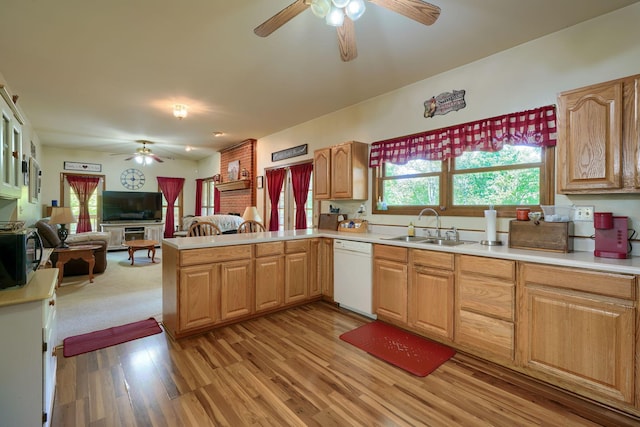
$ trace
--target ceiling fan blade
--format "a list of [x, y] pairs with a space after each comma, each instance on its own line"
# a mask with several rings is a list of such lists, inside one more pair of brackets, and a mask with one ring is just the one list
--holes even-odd
[[400, 14], [425, 25], [431, 25], [437, 20], [440, 14], [441, 10], [439, 7], [423, 1], [421, 0], [369, 0], [370, 2]]
[[349, 18], [345, 17], [343, 25], [337, 28], [338, 43], [341, 59], [345, 62], [351, 61], [357, 57], [357, 49], [355, 35], [355, 26], [353, 21]]
[[286, 7], [276, 14], [254, 29], [255, 34], [261, 37], [266, 37], [309, 7], [305, 0], [296, 0], [295, 2]]
[[135, 155], [133, 156], [131, 156], [123, 160], [127, 161], [132, 159], [136, 157]]
[[154, 154], [150, 153], [146, 155], [152, 158], [156, 161], [160, 163], [164, 162], [161, 158]]

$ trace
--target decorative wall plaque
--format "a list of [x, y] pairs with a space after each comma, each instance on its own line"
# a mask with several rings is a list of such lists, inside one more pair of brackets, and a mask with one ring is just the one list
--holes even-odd
[[101, 172], [101, 164], [74, 162], [64, 161], [64, 169], [67, 170], [79, 171], [96, 172]]
[[307, 148], [308, 144], [305, 144], [279, 151], [272, 153], [272, 162], [278, 161], [307, 154]]
[[453, 90], [453, 92], [444, 92], [424, 102], [424, 118], [431, 118], [437, 115], [443, 115], [449, 112], [458, 110], [466, 107], [466, 103], [464, 99], [465, 94], [465, 90]]

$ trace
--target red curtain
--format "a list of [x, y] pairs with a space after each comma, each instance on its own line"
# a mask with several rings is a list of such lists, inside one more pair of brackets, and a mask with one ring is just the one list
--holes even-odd
[[194, 214], [195, 216], [199, 216], [201, 215], [202, 205], [202, 199], [203, 185], [204, 179], [196, 179], [195, 205]]
[[296, 205], [295, 229], [307, 229], [307, 222], [305, 206], [308, 196], [308, 192], [310, 184], [310, 179], [313, 168], [313, 163], [304, 163], [306, 164], [295, 165], [290, 167], [293, 192]]
[[88, 232], [92, 231], [90, 217], [87, 202], [97, 187], [100, 181], [100, 177], [88, 176], [80, 176], [68, 175], [66, 177], [69, 184], [78, 197], [80, 208], [76, 233]]
[[220, 214], [220, 199], [221, 193], [219, 189], [215, 187], [214, 188], [214, 213], [216, 214]]
[[556, 145], [556, 112], [555, 105], [491, 118], [449, 127], [372, 143], [369, 161], [369, 167], [376, 167], [385, 162], [397, 164], [404, 164], [409, 161], [417, 159], [430, 160], [444, 160], [462, 155], [464, 151], [500, 151], [504, 144], [517, 145], [525, 145], [543, 147]]
[[167, 209], [164, 236], [165, 238], [169, 238], [173, 237], [174, 229], [174, 209], [175, 201], [179, 195], [184, 185], [185, 178], [157, 177], [158, 184], [168, 204]]
[[278, 203], [282, 189], [286, 172], [284, 168], [272, 169], [265, 172], [268, 187], [269, 199], [271, 203], [271, 209], [269, 227], [269, 231], [278, 231], [279, 226], [278, 211]]

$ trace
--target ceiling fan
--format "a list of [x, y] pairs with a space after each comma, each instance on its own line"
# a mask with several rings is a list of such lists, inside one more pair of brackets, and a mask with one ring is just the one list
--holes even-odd
[[[293, 18], [310, 7], [316, 16], [325, 18], [328, 25], [335, 26], [337, 30], [338, 44], [342, 61], [349, 62], [357, 57], [354, 22], [365, 12], [365, 0], [297, 0], [292, 3], [254, 29], [254, 33], [262, 38], [269, 35]], [[422, 0], [367, 0], [367, 1], [402, 15], [425, 25], [431, 25], [436, 21], [440, 14], [441, 9], [437, 6], [433, 5]]]
[[145, 140], [137, 140], [136, 142], [142, 144], [142, 147], [136, 149], [135, 153], [131, 156], [125, 159], [127, 161], [133, 159], [140, 164], [150, 164], [154, 161], [160, 162], [160, 163], [164, 162], [160, 157], [152, 153], [151, 149], [147, 147], [147, 144], [153, 144], [153, 142]]

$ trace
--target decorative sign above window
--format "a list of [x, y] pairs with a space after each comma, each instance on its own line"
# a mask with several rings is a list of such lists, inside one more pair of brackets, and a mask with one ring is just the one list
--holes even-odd
[[283, 150], [272, 153], [272, 162], [278, 161], [307, 154], [307, 148], [308, 144], [303, 144], [305, 145], [301, 145]]
[[466, 103], [464, 98], [465, 94], [465, 90], [453, 90], [453, 92], [445, 92], [428, 100], [424, 102], [424, 118], [431, 118], [435, 115], [443, 115], [449, 112], [459, 110], [466, 107]]
[[86, 163], [74, 162], [64, 161], [64, 170], [82, 171], [97, 172], [101, 172], [101, 164]]

